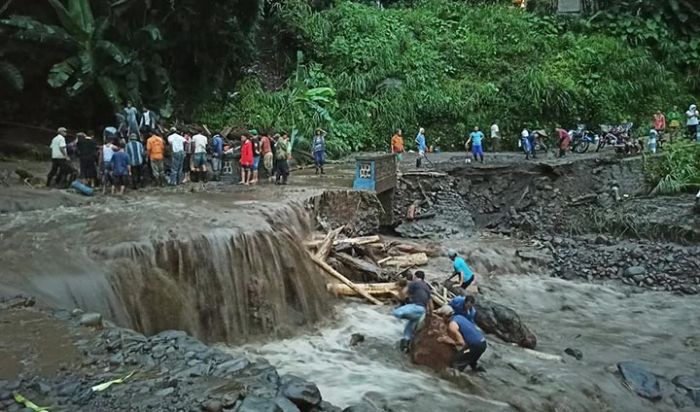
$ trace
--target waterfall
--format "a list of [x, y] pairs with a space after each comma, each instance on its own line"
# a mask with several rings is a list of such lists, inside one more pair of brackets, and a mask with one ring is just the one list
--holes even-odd
[[143, 233], [134, 233], [134, 239], [142, 240], [114, 243], [102, 242], [87, 248], [77, 248], [66, 258], [48, 265], [42, 262], [40, 268], [32, 267], [40, 263], [29, 262], [21, 269], [28, 271], [34, 290], [25, 287], [27, 293], [37, 293], [52, 305], [66, 308], [79, 307], [87, 311], [98, 311], [119, 324], [149, 334], [169, 329], [183, 330], [204, 341], [238, 343], [256, 336], [271, 335], [287, 336], [300, 326], [317, 321], [331, 309], [330, 298], [325, 289], [325, 277], [310, 260], [302, 242], [310, 232], [310, 216], [301, 204], [285, 204], [269, 208], [257, 206], [249, 210], [256, 215], [250, 224], [237, 224], [250, 216], [239, 213], [232, 216], [230, 228], [223, 219], [217, 227], [186, 236], [142, 237]]

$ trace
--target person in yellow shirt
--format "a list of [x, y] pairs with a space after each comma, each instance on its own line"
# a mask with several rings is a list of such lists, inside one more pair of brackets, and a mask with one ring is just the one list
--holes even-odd
[[395, 154], [396, 159], [396, 163], [397, 171], [399, 168], [399, 164], [402, 159], [402, 154], [405, 150], [404, 147], [404, 143], [402, 135], [402, 129], [397, 129], [395, 133], [391, 139], [391, 153]]

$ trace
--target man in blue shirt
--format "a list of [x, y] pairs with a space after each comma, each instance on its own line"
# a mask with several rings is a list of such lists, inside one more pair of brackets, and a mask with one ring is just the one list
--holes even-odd
[[130, 139], [126, 146], [126, 150], [129, 160], [129, 165], [131, 170], [132, 180], [132, 186], [134, 190], [139, 186], [143, 187], [144, 183], [143, 176], [143, 167], [145, 163], [145, 150], [141, 142], [136, 134], [132, 133], [129, 138]]
[[466, 290], [468, 286], [472, 283], [474, 279], [474, 275], [472, 271], [463, 258], [457, 255], [456, 251], [452, 250], [448, 251], [448, 256], [453, 262], [453, 268], [454, 272], [452, 276], [447, 280], [450, 280], [456, 276], [458, 276], [458, 286]]
[[220, 134], [216, 134], [212, 140], [212, 171], [215, 179], [218, 179], [219, 175], [221, 171], [222, 164], [223, 148], [223, 140]]
[[416, 271], [413, 278], [402, 291], [402, 295], [406, 297], [406, 304], [397, 308], [393, 311], [393, 315], [400, 319], [404, 319], [408, 321], [404, 329], [403, 338], [401, 341], [401, 350], [405, 352], [409, 349], [411, 340], [418, 324], [426, 313], [432, 312], [432, 300], [430, 287], [424, 280], [425, 275], [423, 271]]
[[476, 317], [475, 298], [471, 294], [466, 296], [458, 296], [452, 299], [448, 304], [453, 310], [455, 315], [463, 316], [473, 323], [476, 323]]
[[470, 135], [468, 140], [465, 146], [468, 147], [471, 142], [472, 148], [472, 154], [475, 162], [478, 158], [482, 164], [483, 162], [483, 152], [482, 143], [484, 135], [480, 130], [478, 126], [475, 126], [473, 131]]
[[415, 142], [417, 146], [418, 152], [418, 157], [416, 160], [416, 167], [420, 169], [421, 165], [422, 159], [425, 155], [427, 148], [426, 142], [424, 134], [425, 133], [425, 129], [421, 127], [415, 139]]
[[114, 194], [117, 187], [119, 187], [119, 195], [123, 194], [131, 171], [129, 164], [129, 157], [121, 146], [117, 145], [117, 150], [113, 155], [111, 160], [112, 172], [114, 183], [112, 187], [112, 194]]
[[463, 316], [451, 314], [452, 309], [448, 306], [439, 309], [438, 313], [443, 316], [447, 324], [447, 334], [438, 338], [438, 342], [454, 345], [455, 350], [455, 354], [451, 364], [452, 368], [462, 371], [469, 365], [474, 371], [481, 372], [485, 371], [482, 367], [478, 366], [478, 361], [487, 348], [486, 339], [476, 325]]

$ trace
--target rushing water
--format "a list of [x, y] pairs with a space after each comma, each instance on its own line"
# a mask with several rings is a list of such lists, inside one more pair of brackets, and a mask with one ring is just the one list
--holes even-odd
[[[340, 305], [335, 320], [306, 335], [256, 346], [228, 349], [266, 358], [282, 372], [299, 375], [317, 383], [325, 399], [344, 407], [366, 396], [397, 411], [435, 410], [446, 411], [550, 410], [555, 411], [675, 411], [668, 398], [675, 388], [667, 381], [677, 375], [694, 373], [700, 366], [700, 320], [697, 315], [700, 305], [697, 299], [658, 293], [627, 294], [608, 286], [583, 284], [533, 276], [503, 276], [489, 284], [489, 297], [515, 308], [538, 336], [538, 354], [491, 340], [482, 362], [488, 371], [483, 374], [439, 375], [414, 368], [396, 349], [403, 325], [391, 317], [388, 308], [377, 308], [358, 303]], [[642, 399], [626, 388], [614, 369], [619, 361], [636, 361], [654, 373], [665, 376], [666, 400], [655, 403]], [[353, 348], [349, 339], [354, 332], [366, 335], [366, 341]], [[579, 361], [563, 353], [566, 347], [582, 350], [583, 358]]]

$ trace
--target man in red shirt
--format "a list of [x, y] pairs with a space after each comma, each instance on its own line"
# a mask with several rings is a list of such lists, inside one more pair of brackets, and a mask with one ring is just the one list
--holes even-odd
[[240, 184], [248, 185], [251, 179], [253, 162], [254, 161], [253, 148], [253, 144], [250, 138], [247, 134], [241, 136], [242, 145], [241, 148], [240, 162], [241, 170], [241, 179]]

